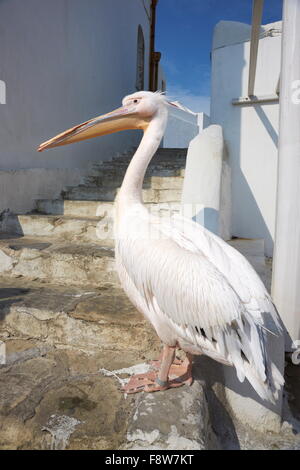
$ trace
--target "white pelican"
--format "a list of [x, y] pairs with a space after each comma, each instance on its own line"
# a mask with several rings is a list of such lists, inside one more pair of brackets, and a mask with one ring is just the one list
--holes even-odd
[[[267, 334], [272, 333], [278, 336], [282, 331], [275, 307], [262, 282], [252, 267], [242, 255], [220, 238], [194, 222], [174, 216], [163, 223], [158, 223], [157, 218], [150, 214], [143, 204], [142, 188], [145, 172], [162, 139], [167, 121], [169, 103], [161, 93], [141, 91], [125, 97], [120, 108], [102, 116], [97, 117], [70, 129], [40, 145], [38, 151], [126, 129], [143, 129], [144, 134], [140, 144], [129, 165], [116, 202], [115, 235], [115, 253], [117, 270], [124, 290], [134, 305], [152, 324], [164, 346], [160, 361], [154, 361], [157, 369], [132, 377], [124, 389], [128, 394], [142, 391], [153, 392], [192, 383], [192, 355], [204, 354], [222, 363], [234, 366], [241, 382], [246, 377], [261, 398], [275, 403], [284, 379], [267, 352]], [[186, 358], [183, 362], [175, 359], [176, 347], [186, 351]]]

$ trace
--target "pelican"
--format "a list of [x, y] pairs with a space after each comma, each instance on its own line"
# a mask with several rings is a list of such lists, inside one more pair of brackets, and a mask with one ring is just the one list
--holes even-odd
[[[130, 300], [152, 325], [163, 344], [162, 354], [157, 361], [152, 361], [152, 368], [146, 373], [133, 376], [123, 389], [127, 393], [160, 391], [192, 383], [192, 356], [204, 354], [217, 361], [235, 368], [238, 378], [242, 383], [246, 377], [261, 398], [275, 404], [284, 379], [267, 351], [268, 334], [281, 335], [282, 330], [276, 309], [262, 282], [252, 267], [242, 255], [220, 238], [195, 222], [177, 215], [162, 221], [148, 211], [143, 203], [142, 194], [143, 179], [149, 163], [159, 146], [165, 130], [171, 104], [161, 92], [140, 91], [124, 97], [120, 108], [76, 126], [41, 144], [38, 151], [128, 129], [143, 129], [143, 138], [129, 165], [116, 201], [116, 214], [114, 223], [116, 268], [123, 288]], [[175, 355], [177, 347], [187, 354], [184, 360], [178, 360]]]

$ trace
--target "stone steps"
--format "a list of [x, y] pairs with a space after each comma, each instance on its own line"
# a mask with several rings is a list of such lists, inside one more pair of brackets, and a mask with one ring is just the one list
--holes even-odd
[[2, 357], [6, 361], [0, 363], [0, 449], [41, 449], [118, 449], [126, 440], [126, 433], [134, 399], [124, 400], [119, 381], [113, 376], [107, 376], [102, 372], [125, 368], [144, 362], [158, 353], [158, 341], [152, 329], [135, 309], [120, 288], [110, 284], [104, 284], [96, 288], [88, 285], [84, 287], [71, 287], [37, 281], [21, 279], [9, 279], [4, 275], [0, 280], [0, 336]]
[[[77, 286], [84, 285], [98, 286], [99, 283], [108, 282], [118, 284], [118, 280], [114, 265], [113, 239], [109, 241], [111, 246], [104, 246], [99, 243], [71, 243], [49, 237], [33, 237], [24, 236], [17, 238], [6, 238], [3, 234], [0, 240], [0, 273], [4, 274], [9, 277], [23, 277], [27, 279], [36, 279], [47, 280], [51, 282]], [[251, 240], [241, 239], [233, 239], [228, 243], [242, 253], [252, 265], [269, 289], [270, 273], [264, 257], [264, 241], [260, 239]]]
[[[64, 191], [63, 196], [64, 199], [75, 200], [86, 200], [110, 202], [114, 201], [119, 189], [115, 188], [107, 188], [92, 186], [79, 185], [79, 186], [68, 188]], [[151, 188], [147, 189], [143, 189], [142, 193], [143, 199], [145, 203], [174, 202], [179, 202], [181, 197], [181, 189], [154, 189]]]
[[15, 234], [33, 237], [45, 237], [54, 238], [60, 240], [81, 242], [86, 243], [97, 242], [101, 241], [101, 246], [112, 246], [113, 221], [109, 218], [93, 217], [81, 217], [49, 215], [37, 214], [19, 215], [8, 214], [1, 223], [1, 232], [4, 234]]
[[[126, 164], [118, 164], [110, 162], [108, 163], [104, 162], [103, 164], [94, 164], [92, 168], [89, 173], [89, 176], [85, 177], [85, 180], [89, 181], [89, 178], [98, 177], [113, 177], [118, 178], [122, 181], [123, 178], [128, 167], [128, 163]], [[145, 177], [147, 178], [152, 176], [169, 177], [184, 177], [185, 171], [183, 165], [165, 164], [161, 164], [148, 167]]]
[[118, 285], [119, 283], [117, 275], [115, 271], [114, 252], [112, 248], [100, 246], [99, 244], [80, 244], [60, 242], [46, 237], [32, 238], [26, 237], [14, 238], [0, 239], [0, 274], [13, 278], [21, 277], [33, 280], [37, 279], [57, 284], [65, 285], [82, 286], [89, 285], [98, 288], [100, 284], [108, 282]]
[[[67, 195], [61, 200], [37, 200], [36, 213], [23, 215], [4, 214], [0, 220], [0, 341], [4, 342], [7, 352], [7, 363], [0, 366], [0, 422], [0, 449], [46, 449], [51, 448], [88, 449], [115, 449], [149, 445], [148, 440], [141, 444], [141, 435], [152, 435], [153, 429], [159, 429], [155, 445], [163, 448], [167, 440], [173, 441], [174, 422], [179, 422], [182, 414], [197, 418], [199, 423], [209, 423], [203, 389], [196, 381], [193, 387], [153, 394], [125, 397], [121, 394], [119, 380], [114, 373], [120, 369], [143, 363], [149, 359], [157, 357], [160, 346], [157, 336], [151, 327], [136, 310], [120, 287], [114, 267], [112, 227], [114, 207], [113, 200], [128, 163], [128, 155], [118, 160], [105, 162], [92, 170], [91, 175], [77, 190], [78, 199]], [[180, 150], [178, 160], [172, 164], [170, 151], [158, 152], [160, 161], [151, 167], [145, 182], [144, 197], [149, 210], [158, 214], [179, 210], [182, 184], [184, 152]], [[211, 444], [201, 438], [213, 432], [197, 425], [194, 429], [188, 426], [178, 428], [179, 449], [181, 436], [188, 437], [196, 448], [209, 448]], [[260, 241], [250, 243], [233, 239], [232, 244], [262, 269], [262, 249]], [[55, 432], [66, 424], [71, 425], [75, 418], [76, 428], [65, 442], [59, 442]], [[162, 423], [160, 418], [165, 409], [171, 418]], [[103, 369], [113, 371], [110, 376], [103, 375]], [[76, 193], [76, 187], [67, 190]]]
[[[185, 161], [187, 150], [186, 148], [164, 148], [160, 147], [156, 152], [151, 161], [150, 166], [158, 162], [173, 161], [171, 162], [180, 161]], [[112, 161], [124, 162], [128, 163], [130, 161], [136, 150], [136, 147], [131, 150], [118, 157], [113, 158]]]
[[[91, 217], [96, 216], [113, 218], [114, 212], [114, 202], [76, 200], [46, 199], [41, 199], [36, 201], [36, 212], [38, 213], [52, 215], [62, 215], [80, 217]], [[175, 212], [180, 212], [181, 203], [147, 203], [146, 206], [151, 213], [158, 214], [164, 214], [170, 211]]]
[[[135, 398], [124, 399], [115, 376], [104, 376], [101, 367], [108, 372], [142, 363], [157, 356], [160, 348], [159, 340], [153, 329], [136, 310], [120, 287], [115, 268], [112, 233], [114, 210], [114, 200], [130, 159], [128, 154], [116, 160], [95, 165], [79, 187], [66, 189], [59, 200], [36, 200], [36, 212], [17, 216], [6, 211], [0, 218], [0, 346], [6, 350], [6, 364], [0, 366], [0, 449], [47, 449], [51, 448], [90, 449], [116, 449], [125, 444], [129, 418]], [[186, 150], [177, 152], [160, 150], [147, 173], [143, 193], [150, 212], [167, 214], [170, 209], [178, 211], [184, 172]], [[69, 439], [60, 442], [55, 433], [66, 425], [73, 426], [74, 421], [76, 428]]]
[[132, 305], [120, 287], [110, 284], [103, 284], [96, 288], [88, 285], [85, 287], [63, 286], [47, 282], [31, 281], [20, 279], [9, 279], [3, 276], [0, 280], [1, 301], [0, 306], [1, 330], [0, 338], [34, 339], [51, 346], [73, 348], [87, 352], [104, 350], [117, 351], [138, 351], [141, 347], [145, 350], [158, 343], [150, 326], [136, 310]]
[[[33, 213], [16, 215], [12, 214], [5, 214], [0, 221], [0, 233], [21, 235], [27, 237], [44, 237], [73, 242], [90, 243], [100, 242], [101, 246], [113, 246], [113, 203], [118, 192], [125, 172], [132, 155], [132, 151], [118, 158], [108, 162], [104, 161], [94, 165], [90, 175], [84, 179], [83, 184], [73, 187], [67, 187], [62, 193], [62, 199], [50, 200], [36, 200], [36, 209]], [[159, 214], [173, 211], [173, 207], [180, 204], [183, 181], [183, 174], [186, 156], [186, 149], [159, 149], [151, 163], [144, 182], [143, 197], [144, 201], [152, 212]], [[160, 208], [154, 208], [158, 203]]]
[[[183, 177], [179, 176], [163, 176], [153, 175], [145, 178], [143, 186], [146, 190], [148, 188], [155, 189], [182, 189], [183, 183]], [[118, 175], [104, 174], [100, 176], [91, 176], [87, 177], [85, 181], [85, 185], [88, 186], [89, 185], [93, 187], [114, 188], [121, 186], [123, 180], [123, 176]]]

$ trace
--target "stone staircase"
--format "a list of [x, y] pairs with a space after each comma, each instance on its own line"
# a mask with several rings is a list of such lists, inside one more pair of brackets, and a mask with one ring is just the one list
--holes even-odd
[[[152, 330], [128, 300], [120, 287], [114, 268], [114, 256], [112, 230], [113, 204], [132, 154], [95, 165], [90, 174], [79, 187], [66, 187], [60, 200], [37, 200], [35, 212], [28, 214], [13, 214], [8, 211], [0, 215], [0, 342], [0, 354], [5, 347], [5, 361], [0, 362], [0, 449], [58, 448], [95, 449], [119, 448], [123, 443], [134, 399], [124, 398], [117, 380], [99, 373], [99, 369], [113, 370], [132, 366], [158, 355], [159, 342]], [[147, 205], [152, 211], [179, 210], [186, 155], [186, 149], [159, 149], [148, 169], [143, 191]], [[57, 441], [55, 432], [62, 434], [65, 425], [67, 437], [63, 444]], [[74, 433], [67, 432], [74, 424]]]
[[[66, 188], [62, 193], [62, 199], [49, 200], [41, 199], [36, 201], [36, 208], [33, 213], [16, 215], [8, 212], [2, 215], [0, 222], [0, 247], [2, 254], [2, 271], [7, 277], [44, 280], [71, 285], [91, 285], [96, 287], [103, 282], [117, 282], [113, 259], [113, 221], [114, 201], [132, 154], [128, 154], [109, 162], [102, 162], [94, 166], [90, 176], [79, 186]], [[143, 192], [146, 204], [151, 211], [159, 213], [166, 211], [179, 211], [186, 153], [186, 149], [159, 149], [152, 161], [146, 175]]]
[[[97, 224], [101, 223], [101, 228], [111, 234], [114, 201], [133, 153], [131, 153], [109, 162], [102, 162], [94, 167], [91, 173], [82, 184], [74, 187], [67, 187], [62, 193], [62, 198], [54, 200], [37, 200], [35, 213], [21, 215], [5, 214], [0, 222], [0, 233], [14, 234], [29, 237], [47, 237], [61, 240], [88, 243], [99, 242], [99, 235], [96, 230]], [[149, 206], [150, 210], [157, 210], [161, 211], [170, 209], [179, 210], [184, 173], [186, 149], [159, 149], [149, 166], [145, 179], [143, 193], [144, 202]], [[113, 246], [113, 240], [109, 235], [100, 240], [104, 246]]]
[[[194, 364], [195, 381], [191, 388], [181, 388], [156, 394], [141, 394], [125, 397], [120, 390], [120, 382], [132, 372], [137, 364], [144, 367], [147, 360], [157, 356], [160, 346], [156, 335], [131, 304], [120, 287], [114, 268], [114, 256], [112, 232], [113, 202], [131, 157], [129, 153], [118, 159], [96, 165], [80, 186], [65, 188], [59, 200], [37, 200], [34, 213], [16, 215], [7, 211], [0, 215], [0, 449], [165, 449], [176, 450], [180, 449], [259, 448], [300, 448], [290, 431], [285, 430], [284, 437], [275, 435], [268, 440], [235, 422], [228, 423], [228, 411], [211, 398], [212, 392], [204, 389], [200, 366]], [[159, 149], [148, 169], [143, 190], [146, 203], [152, 212], [179, 211], [185, 163], [186, 149]], [[263, 241], [234, 239], [230, 243], [244, 254], [263, 277], [265, 267]], [[230, 437], [224, 438], [223, 422]]]

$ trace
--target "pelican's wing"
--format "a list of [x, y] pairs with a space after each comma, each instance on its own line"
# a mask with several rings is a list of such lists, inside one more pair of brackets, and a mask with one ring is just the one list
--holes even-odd
[[[282, 384], [282, 378], [275, 365], [270, 362], [266, 350], [266, 331], [259, 315], [260, 307], [256, 305], [255, 315], [248, 307], [254, 305], [249, 293], [245, 302], [225, 274], [226, 263], [230, 263], [230, 257], [220, 249], [213, 262], [209, 254], [217, 244], [211, 237], [203, 241], [203, 252], [201, 243], [195, 244], [192, 237], [173, 226], [166, 224], [160, 227], [164, 236], [158, 240], [140, 240], [136, 238], [132, 247], [127, 245], [133, 241], [122, 242], [118, 249], [125, 270], [138, 296], [146, 302], [151, 321], [163, 341], [167, 342], [169, 334], [170, 342], [176, 337], [189, 344], [199, 348], [206, 354], [217, 360], [234, 365], [241, 381], [246, 376], [262, 398], [271, 400]], [[262, 297], [263, 312], [268, 307], [266, 298]], [[223, 258], [223, 272], [216, 264]], [[234, 271], [235, 267], [228, 266], [226, 272]], [[246, 263], [245, 274], [247, 279], [248, 262]], [[252, 282], [255, 283], [258, 278], [255, 273]], [[243, 276], [241, 269], [238, 275]], [[134, 258], [130, 253], [135, 253]]]
[[[273, 302], [262, 281], [254, 269], [245, 257], [239, 252], [219, 237], [193, 221], [178, 215], [174, 215], [169, 224], [162, 224], [160, 229], [170, 235], [173, 240], [183, 247], [194, 252], [201, 251], [209, 260], [224, 276], [228, 282], [236, 292], [248, 311], [261, 323], [267, 323], [266, 327], [276, 334], [280, 334], [282, 330], [278, 314]], [[262, 318], [263, 313], [267, 314]]]

